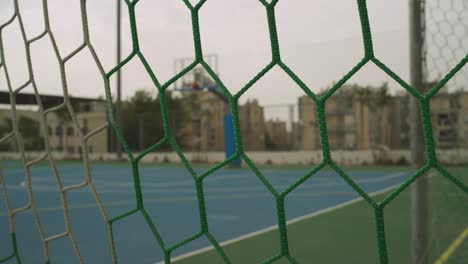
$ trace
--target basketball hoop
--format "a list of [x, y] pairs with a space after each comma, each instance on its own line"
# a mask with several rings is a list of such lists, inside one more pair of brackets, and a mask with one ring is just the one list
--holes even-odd
[[198, 82], [194, 81], [190, 82], [185, 82], [183, 83], [183, 87], [192, 88], [190, 89], [199, 90], [201, 89], [201, 87]]

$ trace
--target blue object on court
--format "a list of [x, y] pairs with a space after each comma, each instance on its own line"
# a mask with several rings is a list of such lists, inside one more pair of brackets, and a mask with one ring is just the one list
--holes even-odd
[[[226, 159], [236, 153], [236, 149], [234, 135], [233, 123], [232, 116], [231, 114], [225, 114], [224, 117], [224, 139], [225, 151]], [[241, 162], [241, 158], [236, 158], [230, 162], [230, 165], [236, 166], [240, 166]]]

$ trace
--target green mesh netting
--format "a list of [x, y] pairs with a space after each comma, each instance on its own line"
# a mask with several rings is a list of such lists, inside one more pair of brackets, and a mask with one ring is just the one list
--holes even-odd
[[[282, 258], [286, 259], [291, 263], [297, 263], [289, 248], [286, 224], [285, 201], [286, 196], [319, 171], [328, 165], [373, 208], [375, 220], [375, 233], [377, 238], [379, 259], [380, 263], [388, 263], [384, 217], [384, 208], [413, 182], [431, 169], [437, 171], [464, 192], [468, 194], [468, 187], [448, 172], [437, 160], [432, 131], [429, 101], [468, 62], [468, 53], [439, 81], [424, 94], [413, 88], [376, 57], [372, 41], [372, 33], [365, 0], [357, 0], [364, 46], [364, 58], [330, 89], [320, 96], [316, 94], [282, 61], [274, 11], [279, 0], [259, 0], [264, 7], [267, 15], [271, 45], [271, 62], [267, 65], [237, 93], [232, 94], [210, 66], [204, 61], [202, 44], [200, 39], [199, 12], [207, 0], [201, 0], [195, 6], [188, 0], [183, 0], [191, 15], [195, 55], [194, 61], [183, 70], [164, 83], [160, 83], [140, 49], [136, 21], [135, 8], [139, 1], [125, 0], [131, 29], [132, 51], [125, 59], [111, 70], [106, 73], [89, 38], [86, 4], [86, 0], [81, 0], [81, 12], [84, 43], [64, 58], [59, 54], [56, 42], [49, 25], [47, 1], [43, 1], [45, 20], [45, 31], [32, 39], [26, 39], [21, 13], [18, 6], [18, 0], [14, 0], [15, 11], [12, 17], [0, 27], [0, 66], [6, 77], [10, 95], [13, 120], [13, 131], [0, 140], [0, 142], [12, 139], [16, 140], [20, 151], [23, 165], [26, 171], [27, 188], [29, 193], [29, 203], [22, 208], [12, 209], [9, 205], [8, 194], [4, 183], [0, 177], [10, 225], [13, 252], [6, 258], [0, 260], [0, 264], [14, 259], [21, 264], [15, 233], [14, 216], [31, 209], [35, 217], [43, 244], [45, 262], [50, 264], [48, 248], [49, 242], [64, 237], [69, 236], [79, 261], [83, 262], [70, 225], [68, 208], [65, 197], [66, 193], [74, 189], [89, 188], [94, 197], [107, 226], [109, 248], [113, 263], [117, 263], [113, 234], [114, 223], [135, 213], [141, 213], [163, 252], [165, 263], [171, 263], [171, 252], [204, 235], [208, 239], [225, 262], [232, 263], [210, 231], [205, 205], [203, 184], [206, 177], [238, 158], [242, 159], [261, 181], [274, 197], [276, 203], [280, 250], [276, 255], [262, 262], [272, 263]], [[29, 84], [33, 86], [41, 113], [41, 124], [45, 127], [47, 113], [61, 109], [65, 109], [69, 112], [75, 127], [80, 128], [67, 92], [65, 64], [76, 55], [86, 49], [91, 53], [104, 80], [109, 124], [114, 130], [132, 165], [134, 189], [136, 204], [134, 209], [112, 218], [109, 217], [93, 184], [89, 170], [89, 161], [86, 141], [105, 127], [102, 127], [85, 135], [80, 134], [84, 165], [87, 172], [84, 182], [73, 186], [63, 186], [58, 178], [63, 209], [65, 213], [66, 232], [49, 237], [45, 236], [40, 223], [37, 209], [31, 197], [32, 190], [29, 172], [31, 167], [42, 160], [49, 160], [57, 176], [55, 161], [50, 149], [46, 143], [46, 153], [35, 160], [27, 160], [16, 120], [15, 95]], [[422, 119], [427, 162], [402, 184], [383, 199], [379, 201], [375, 200], [358, 185], [332, 159], [328, 140], [325, 113], [325, 103], [346, 82], [364, 66], [369, 63], [374, 64], [399, 84], [418, 102]], [[229, 101], [234, 123], [236, 150], [235, 154], [202, 174], [196, 173], [178, 146], [171, 130], [164, 96], [160, 97], [165, 135], [162, 140], [137, 155], [132, 154], [115, 119], [110, 86], [110, 78], [120, 69], [131, 60], [138, 60], [143, 64], [159, 93], [163, 94], [171, 85], [198, 65], [204, 68], [221, 89]], [[244, 152], [240, 130], [238, 111], [238, 99], [255, 83], [274, 67], [278, 66], [312, 99], [316, 106], [323, 158], [322, 162], [312, 168], [298, 180], [283, 191], [277, 191]], [[170, 245], [166, 244], [146, 210], [141, 188], [139, 169], [140, 159], [164, 144], [170, 144], [177, 153], [192, 177], [195, 184], [201, 226], [199, 232], [177, 243]], [[30, 53], [31, 44], [45, 37], [49, 37], [59, 60], [61, 76], [64, 88], [64, 103], [56, 107], [45, 110], [41, 102], [32, 72]], [[18, 19], [28, 60], [29, 81], [19, 87], [12, 87], [3, 48], [2, 31], [16, 19]]]

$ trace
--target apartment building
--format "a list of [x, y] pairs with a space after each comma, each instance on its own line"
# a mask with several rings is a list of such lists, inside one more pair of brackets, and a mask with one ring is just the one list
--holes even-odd
[[273, 120], [269, 120], [265, 122], [266, 134], [266, 149], [273, 150], [285, 150], [289, 148], [291, 139], [290, 133], [287, 129], [286, 122], [278, 119]]
[[[351, 150], [358, 149], [368, 149], [372, 147], [388, 146], [391, 140], [390, 123], [391, 113], [390, 101], [375, 90], [367, 89], [363, 89], [359, 87], [347, 86], [343, 86], [340, 90], [327, 99], [325, 106], [325, 116], [327, 128], [328, 143], [331, 149]], [[320, 140], [318, 123], [316, 109], [315, 105], [309, 97], [305, 96], [299, 98], [299, 118], [302, 125], [302, 139], [304, 150], [315, 150], [320, 148]]]
[[390, 123], [391, 125], [389, 130], [390, 132], [390, 142], [389, 147], [392, 149], [405, 149], [409, 148], [410, 144], [410, 126], [409, 103], [410, 98], [406, 92], [401, 92], [392, 97], [389, 103], [389, 111]]
[[[44, 149], [44, 138], [47, 132], [47, 135], [51, 150], [71, 154], [80, 154], [82, 145], [82, 136], [83, 136], [101, 127], [107, 123], [107, 116], [104, 106], [96, 102], [77, 103], [76, 115], [77, 125], [72, 121], [69, 114], [63, 109], [48, 113], [45, 117], [45, 128], [42, 124], [42, 116], [36, 107], [29, 107], [16, 110], [16, 118], [25, 146], [25, 151], [40, 151]], [[108, 128], [104, 128], [101, 132], [94, 135], [87, 140], [88, 153], [104, 153], [108, 152]], [[5, 128], [2, 130], [11, 130], [11, 125], [12, 113], [9, 108], [0, 109], [0, 127]]]
[[264, 115], [264, 109], [259, 104], [257, 100], [248, 100], [244, 105], [239, 105], [238, 110], [240, 126], [244, 149], [250, 151], [260, 151], [265, 150], [265, 137], [266, 129]]
[[431, 113], [431, 118], [433, 129], [434, 142], [437, 148], [451, 148], [464, 147], [468, 146], [467, 142], [468, 140], [468, 93], [464, 92], [450, 93], [444, 92], [446, 93], [439, 93], [431, 99], [430, 103]]
[[316, 110], [314, 102], [307, 96], [303, 96], [298, 99], [299, 122], [297, 127], [303, 132], [297, 134], [300, 134], [301, 142], [301, 149], [306, 150], [315, 150], [320, 148], [319, 133], [318, 126], [316, 118]]
[[186, 102], [184, 105], [186, 113], [190, 113], [183, 127], [178, 129], [182, 139], [181, 145], [188, 151], [204, 152], [209, 151], [224, 151], [224, 118], [226, 107], [225, 102], [209, 91], [198, 91], [191, 94], [185, 98]]

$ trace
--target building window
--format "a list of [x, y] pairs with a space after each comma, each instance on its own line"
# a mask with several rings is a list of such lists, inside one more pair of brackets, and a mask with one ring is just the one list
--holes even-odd
[[83, 120], [83, 128], [81, 130], [84, 135], [87, 135], [88, 131], [88, 121], [85, 117]]
[[451, 143], [455, 143], [457, 138], [457, 134], [455, 130], [451, 130], [451, 129], [449, 130], [443, 130], [439, 131], [439, 141], [442, 142]]
[[216, 130], [213, 128], [211, 128], [211, 139], [213, 142], [216, 138]]
[[67, 130], [67, 136], [73, 136], [74, 135], [74, 131], [73, 127], [68, 127]]
[[93, 153], [93, 146], [88, 146], [88, 151], [89, 153]]
[[447, 121], [448, 118], [447, 115], [443, 114], [439, 114], [437, 118], [438, 122], [438, 124], [439, 126], [444, 125]]
[[85, 112], [90, 112], [91, 110], [91, 104], [89, 103], [83, 103], [82, 107], [82, 111]]
[[55, 131], [56, 136], [60, 136], [59, 137], [63, 135], [63, 130], [62, 126], [57, 126], [55, 130]]
[[74, 153], [74, 147], [70, 146], [68, 147], [67, 148], [67, 152], [70, 153]]
[[453, 109], [457, 109], [459, 108], [459, 104], [458, 99], [457, 97], [453, 98], [450, 98], [450, 107]]
[[348, 111], [353, 109], [354, 103], [354, 98], [346, 98], [345, 101], [345, 105], [347, 111], [348, 109]]

